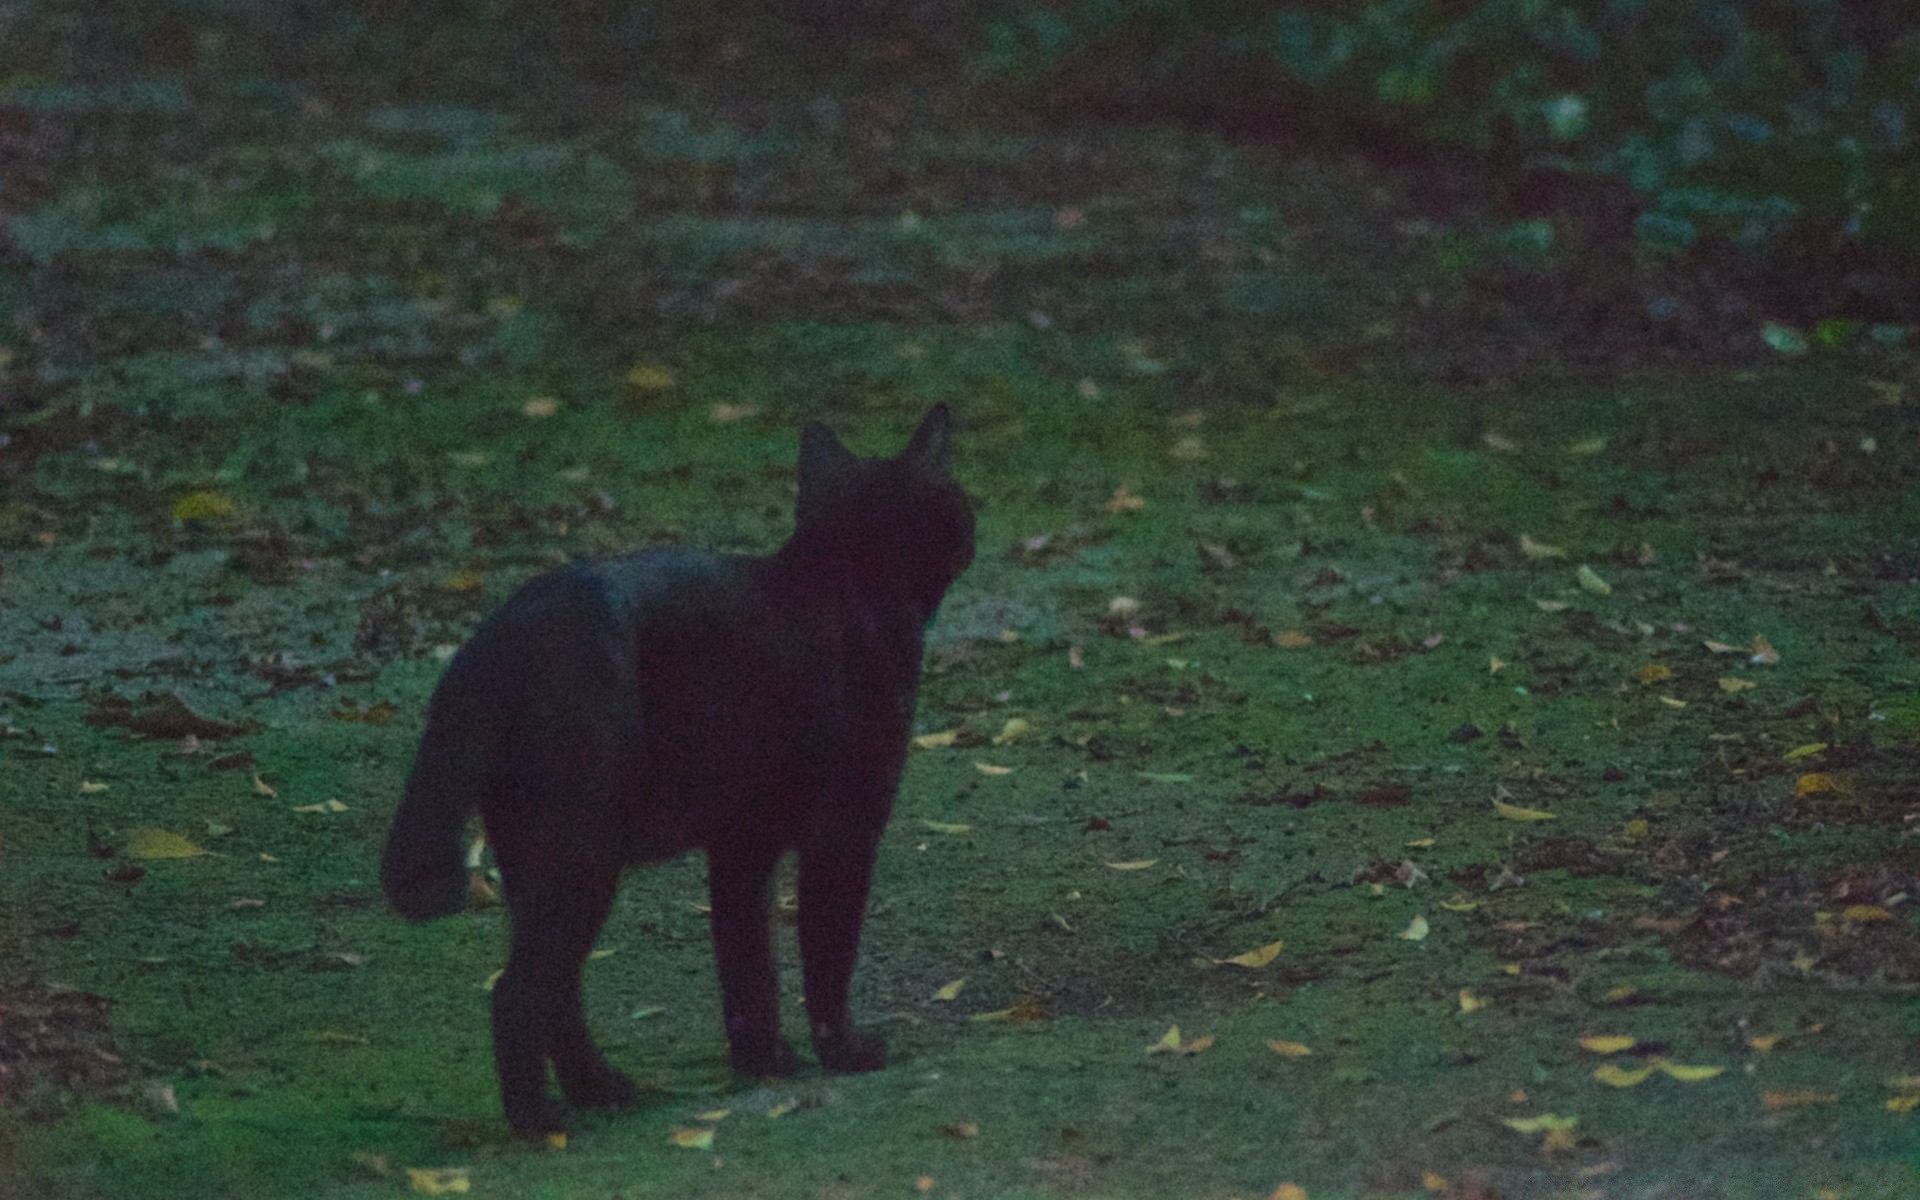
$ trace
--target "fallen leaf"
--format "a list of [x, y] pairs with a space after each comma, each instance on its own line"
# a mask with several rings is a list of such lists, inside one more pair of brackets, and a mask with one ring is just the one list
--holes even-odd
[[1548, 1113], [1530, 1118], [1500, 1118], [1502, 1124], [1518, 1132], [1531, 1133], [1558, 1131], [1570, 1131], [1577, 1126], [1578, 1117], [1564, 1117]]
[[714, 1130], [710, 1128], [676, 1127], [670, 1133], [669, 1141], [673, 1145], [684, 1148], [710, 1150], [712, 1145]]
[[1582, 1048], [1594, 1053], [1603, 1054], [1611, 1054], [1629, 1049], [1638, 1044], [1635, 1037], [1624, 1035], [1586, 1035], [1576, 1039]]
[[1735, 693], [1757, 687], [1757, 683], [1751, 680], [1729, 677], [1722, 677], [1717, 680], [1719, 688], [1723, 691], [1729, 693]]
[[1593, 1078], [1612, 1087], [1621, 1088], [1637, 1086], [1655, 1073], [1656, 1067], [1649, 1065], [1629, 1069], [1609, 1062], [1597, 1068], [1593, 1073]]
[[1800, 745], [1782, 755], [1782, 761], [1790, 762], [1805, 758], [1821, 752], [1829, 748], [1827, 743], [1820, 742]]
[[999, 734], [992, 738], [992, 745], [1003, 745], [1019, 739], [1031, 731], [1031, 724], [1025, 718], [1011, 718], [1005, 722]]
[[940, 1126], [940, 1132], [947, 1137], [961, 1140], [979, 1137], [979, 1128], [975, 1122], [960, 1122]]
[[78, 790], [80, 794], [98, 794], [110, 790], [107, 783], [83, 780], [79, 784]]
[[1143, 498], [1132, 493], [1124, 485], [1115, 489], [1112, 498], [1104, 505], [1107, 511], [1115, 514], [1139, 511], [1145, 507], [1146, 502]]
[[631, 368], [627, 375], [627, 382], [637, 390], [644, 392], [660, 391], [672, 388], [675, 383], [673, 373], [664, 366], [642, 363]]
[[770, 1119], [776, 1119], [795, 1111], [802, 1107], [802, 1101], [797, 1098], [791, 1098], [778, 1102], [768, 1109], [766, 1116]]
[[1308, 1194], [1302, 1186], [1291, 1182], [1286, 1182], [1277, 1186], [1268, 1196], [1265, 1200], [1308, 1200]]
[[1423, 940], [1428, 936], [1430, 929], [1427, 920], [1422, 915], [1415, 915], [1406, 927], [1397, 935], [1401, 940], [1418, 941]]
[[172, 518], [179, 521], [210, 520], [230, 516], [234, 510], [233, 502], [225, 495], [212, 491], [195, 491], [182, 496], [173, 505], [171, 511]]
[[1759, 1052], [1769, 1052], [1775, 1048], [1782, 1039], [1777, 1035], [1756, 1035], [1748, 1038], [1747, 1043], [1751, 1048]]
[[1600, 595], [1610, 595], [1613, 587], [1588, 566], [1583, 564], [1577, 569], [1576, 576], [1580, 586], [1588, 592]]
[[1772, 665], [1779, 663], [1779, 654], [1763, 635], [1756, 634], [1749, 649], [1749, 662], [1758, 665]]
[[1303, 648], [1314, 644], [1312, 637], [1299, 631], [1290, 630], [1276, 633], [1272, 639], [1277, 646], [1284, 648]]
[[707, 1111], [692, 1113], [693, 1119], [705, 1122], [718, 1122], [730, 1115], [731, 1109], [716, 1109]]
[[925, 749], [954, 746], [959, 732], [957, 728], [940, 732], [921, 735], [912, 738], [913, 745], [920, 748]]
[[933, 1000], [937, 1002], [949, 1002], [957, 998], [966, 983], [966, 977], [961, 977], [939, 988], [933, 995]]
[[1026, 994], [1006, 1009], [972, 1015], [971, 1020], [977, 1022], [1018, 1022], [1047, 1020], [1048, 1016], [1044, 1002], [1038, 995]]
[[1566, 601], [1543, 599], [1537, 599], [1533, 602], [1542, 612], [1555, 613], [1565, 611], [1572, 606]]
[[525, 416], [537, 419], [553, 417], [559, 410], [559, 401], [552, 396], [534, 396], [523, 403], [522, 411]]
[[1266, 1044], [1270, 1050], [1284, 1057], [1302, 1057], [1311, 1055], [1313, 1051], [1305, 1044], [1298, 1042], [1279, 1039], [1267, 1039]]
[[1171, 1026], [1159, 1041], [1146, 1048], [1147, 1054], [1170, 1053], [1190, 1056], [1202, 1052], [1213, 1044], [1214, 1038], [1210, 1036], [1183, 1041], [1180, 1036], [1178, 1024]]
[[1458, 993], [1459, 1011], [1463, 1014], [1475, 1012], [1484, 1007], [1487, 1002], [1483, 999], [1473, 994], [1469, 989], [1461, 988]]
[[1682, 708], [1687, 707], [1688, 702], [1671, 696], [1663, 696], [1656, 698], [1662, 703], [1673, 708]]
[[723, 403], [714, 403], [710, 410], [710, 419], [716, 423], [737, 423], [758, 415], [761, 410], [760, 406], [755, 405]]
[[1193, 782], [1194, 777], [1190, 774], [1176, 773], [1163, 773], [1139, 771], [1138, 776], [1151, 782], [1166, 784], [1180, 784]]
[[253, 789], [256, 794], [270, 798], [278, 798], [278, 791], [265, 782], [261, 776], [257, 774], [253, 778]]
[[173, 859], [200, 856], [208, 853], [179, 834], [159, 828], [142, 827], [129, 830], [122, 850], [128, 857], [144, 859]]
[[1841, 914], [1844, 920], [1856, 923], [1870, 923], [1892, 920], [1892, 913], [1886, 908], [1876, 905], [1856, 905], [1846, 907]]
[[1212, 960], [1218, 964], [1228, 964], [1255, 969], [1264, 967], [1273, 961], [1283, 948], [1283, 941], [1277, 940], [1271, 943], [1229, 958]]
[[1537, 561], [1552, 558], [1566, 558], [1566, 552], [1564, 548], [1539, 542], [1524, 533], [1519, 536], [1519, 546], [1526, 558]]
[[291, 811], [305, 813], [319, 813], [324, 814], [344, 812], [349, 810], [349, 806], [333, 798], [311, 805], [291, 807]]
[[467, 1168], [440, 1168], [436, 1169], [406, 1168], [410, 1189], [423, 1194], [436, 1195], [470, 1192], [471, 1184]]
[[1013, 768], [976, 761], [974, 765], [980, 773], [991, 776], [1003, 776], [1011, 773]]
[[1638, 678], [1643, 685], [1647, 685], [1672, 678], [1673, 672], [1670, 668], [1662, 664], [1649, 664], [1642, 667], [1638, 673]]
[[1825, 793], [1844, 795], [1851, 792], [1850, 780], [1844, 775], [1825, 773], [1806, 773], [1797, 777], [1794, 792], [1796, 798]]
[[1111, 869], [1126, 871], [1139, 870], [1152, 867], [1157, 863], [1157, 859], [1145, 859], [1122, 862], [1106, 862], [1104, 865]]
[[558, 1150], [565, 1150], [568, 1144], [568, 1134], [564, 1131], [550, 1131], [545, 1135], [544, 1143], [549, 1149]]
[[1555, 814], [1544, 810], [1539, 810], [1508, 804], [1495, 797], [1492, 802], [1498, 814], [1507, 819], [1519, 821], [1541, 821], [1557, 819]]
[[944, 834], [955, 835], [968, 832], [972, 827], [968, 824], [939, 822], [923, 818], [921, 824], [931, 831]]

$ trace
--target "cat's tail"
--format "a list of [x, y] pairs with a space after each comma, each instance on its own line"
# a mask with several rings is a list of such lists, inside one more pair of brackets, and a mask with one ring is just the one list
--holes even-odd
[[470, 888], [461, 844], [467, 818], [478, 803], [492, 749], [482, 690], [476, 687], [459, 656], [435, 689], [429, 708], [426, 727], [386, 844], [381, 865], [381, 887], [394, 908], [409, 920], [424, 921], [464, 910]]

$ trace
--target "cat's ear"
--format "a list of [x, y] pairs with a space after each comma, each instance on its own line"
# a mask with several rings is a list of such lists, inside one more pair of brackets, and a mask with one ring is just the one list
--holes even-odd
[[932, 407], [919, 425], [900, 457], [929, 475], [946, 475], [950, 469], [952, 417], [951, 410], [944, 402]]
[[799, 492], [797, 512], [803, 514], [810, 510], [833, 484], [858, 462], [857, 457], [845, 447], [831, 430], [818, 421], [809, 421], [802, 431], [797, 473]]

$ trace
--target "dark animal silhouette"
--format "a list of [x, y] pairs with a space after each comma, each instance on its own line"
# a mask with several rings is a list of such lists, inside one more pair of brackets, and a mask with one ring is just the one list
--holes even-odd
[[951, 414], [936, 405], [897, 457], [858, 459], [818, 422], [803, 430], [795, 533], [777, 553], [757, 558], [667, 546], [573, 565], [532, 579], [476, 630], [441, 678], [382, 863], [382, 886], [398, 912], [417, 922], [462, 910], [469, 892], [460, 843], [467, 815], [477, 807], [500, 871], [512, 925], [508, 962], [491, 995], [494, 1050], [506, 1118], [516, 1133], [535, 1137], [559, 1128], [545, 1064], [572, 1106], [623, 1106], [635, 1088], [593, 1045], [581, 1011], [581, 969], [614, 898], [622, 869], [704, 849], [708, 861], [712, 927], [732, 1066], [746, 1075], [788, 1075], [798, 1056], [780, 1034], [769, 921], [770, 880], [778, 859], [798, 852], [799, 940], [812, 1045], [823, 1067], [841, 1073], [884, 1066], [884, 1041], [850, 1025], [848, 994], [878, 841], [891, 808], [907, 748], [926, 625], [973, 553], [973, 515], [966, 493], [949, 477]]

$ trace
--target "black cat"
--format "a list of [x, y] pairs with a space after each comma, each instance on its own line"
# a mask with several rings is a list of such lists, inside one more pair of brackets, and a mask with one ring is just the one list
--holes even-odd
[[789, 1075], [798, 1057], [780, 1034], [768, 915], [771, 873], [785, 851], [798, 851], [799, 940], [812, 1042], [822, 1066], [843, 1073], [884, 1066], [884, 1041], [852, 1029], [847, 998], [876, 850], [901, 775], [921, 665], [923, 634], [948, 588], [973, 558], [973, 515], [966, 493], [949, 477], [951, 412], [936, 405], [896, 458], [858, 459], [818, 422], [802, 432], [795, 533], [777, 553], [758, 558], [665, 547], [571, 566], [528, 581], [456, 654], [432, 696], [424, 735], [382, 859], [382, 886], [398, 912], [415, 921], [458, 912], [468, 897], [461, 842], [466, 816], [477, 806], [502, 876], [512, 929], [508, 963], [491, 996], [494, 1049], [506, 1119], [517, 1133], [535, 1137], [558, 1128], [545, 1077], [549, 1060], [571, 1105], [614, 1106], [631, 1101], [635, 1088], [593, 1046], [581, 1010], [581, 970], [626, 868], [703, 848], [708, 858], [712, 927], [732, 1066], [749, 1075]]

